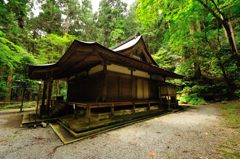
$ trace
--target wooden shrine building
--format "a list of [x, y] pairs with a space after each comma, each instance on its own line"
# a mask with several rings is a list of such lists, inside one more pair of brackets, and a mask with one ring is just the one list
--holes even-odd
[[[173, 106], [177, 105], [176, 98], [176, 86], [165, 81], [169, 79], [181, 78], [181, 76], [167, 70], [160, 68], [151, 56], [147, 49], [142, 36], [134, 36], [113, 49], [107, 48], [95, 42], [84, 42], [76, 40], [73, 42], [63, 56], [54, 64], [32, 66], [29, 66], [29, 77], [32, 79], [44, 81], [42, 97], [40, 104], [40, 115], [52, 115], [56, 106], [53, 105], [51, 94], [53, 80], [67, 80], [67, 100], [64, 102], [66, 107], [71, 107], [71, 109], [81, 108], [90, 119], [91, 117], [91, 113], [100, 112], [108, 112], [112, 115], [117, 114], [117, 110], [130, 109], [133, 113], [137, 112], [137, 108], [146, 108], [146, 112], [152, 110], [152, 107], [157, 106], [157, 109], [162, 109], [165, 107]], [[103, 107], [102, 111], [95, 111]]]

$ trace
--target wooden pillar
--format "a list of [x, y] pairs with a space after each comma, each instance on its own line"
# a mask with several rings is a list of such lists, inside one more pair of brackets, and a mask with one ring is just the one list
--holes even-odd
[[170, 100], [169, 96], [170, 98], [169, 93], [169, 88], [170, 87], [166, 86], [167, 90], [167, 97], [166, 95], [167, 101], [167, 109], [169, 112], [170, 108]]
[[20, 107], [20, 112], [24, 111], [23, 110], [23, 105], [25, 94], [26, 89], [24, 85], [23, 87], [22, 94], [21, 104]]
[[47, 97], [46, 112], [49, 117], [50, 112], [51, 100], [52, 92], [52, 88], [53, 80], [51, 79], [49, 79], [48, 82]]
[[171, 98], [172, 97], [168, 96], [168, 110], [172, 109], [171, 108]]
[[[136, 97], [137, 93], [136, 92], [137, 88], [135, 84], [134, 86], [134, 84], [133, 69], [131, 69], [131, 93], [132, 105], [133, 109], [132, 110], [132, 114], [135, 114], [135, 102], [134, 101]], [[134, 89], [135, 86], [135, 91]]]
[[103, 70], [104, 76], [103, 81], [104, 79], [103, 84], [103, 90], [102, 93], [103, 91], [102, 97], [102, 101], [106, 101], [107, 95], [107, 83], [108, 85], [107, 78], [107, 64], [105, 60], [103, 63]]
[[135, 78], [135, 98], [137, 101], [138, 97], [138, 92], [137, 94], [138, 90], [138, 83], [137, 85], [138, 81], [138, 78]]
[[43, 86], [42, 102], [40, 108], [40, 116], [44, 115], [46, 113], [45, 102], [46, 96], [47, 86], [47, 82], [45, 79]]
[[171, 106], [170, 93], [168, 85], [167, 87], [167, 94], [168, 106], [168, 110], [170, 110]]
[[147, 105], [148, 103], [147, 110], [148, 111], [150, 111], [150, 102], [148, 100], [148, 102]]
[[161, 92], [161, 88], [159, 84], [158, 89], [158, 96], [160, 100], [159, 107], [158, 106], [159, 110], [162, 110], [159, 108], [163, 107], [162, 97]]
[[162, 98], [160, 96], [158, 107], [159, 110], [162, 110], [159, 108], [163, 107], [163, 105]]
[[114, 115], [114, 104], [112, 104], [111, 109], [111, 117], [115, 116]]
[[73, 111], [74, 117], [76, 120], [78, 116], [76, 112], [76, 104], [73, 104]]
[[133, 91], [134, 89], [133, 90], [134, 85], [133, 81], [134, 83], [133, 78], [133, 70], [131, 68], [131, 98], [133, 102], [134, 98], [134, 94], [133, 96], [134, 93]]
[[37, 101], [35, 115], [35, 124], [37, 121], [37, 117], [41, 115], [37, 113], [40, 113], [38, 112], [39, 108], [39, 104], [41, 92], [42, 86], [41, 87], [42, 83], [40, 80], [38, 83], [38, 92]]
[[133, 114], [135, 114], [135, 102], [132, 103], [133, 107]]
[[86, 116], [88, 120], [88, 123], [92, 122], [91, 121], [91, 109], [89, 105], [87, 105], [86, 110]]

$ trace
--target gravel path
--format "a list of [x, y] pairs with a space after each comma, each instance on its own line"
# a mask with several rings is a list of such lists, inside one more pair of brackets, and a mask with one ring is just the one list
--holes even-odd
[[90, 159], [130, 159], [173, 158], [200, 158], [223, 158], [221, 153], [219, 152], [218, 147], [229, 140], [229, 137], [239, 135], [234, 129], [226, 128], [222, 122], [222, 118], [216, 108], [216, 105], [209, 105], [205, 106], [202, 106], [196, 109], [189, 109], [183, 112], [175, 113], [163, 116], [140, 123], [93, 137], [67, 145], [63, 145], [51, 129], [50, 127], [46, 128], [26, 129], [28, 128], [18, 128], [21, 118], [21, 114], [0, 114], [0, 158], [7, 158], [14, 159], [19, 158], [23, 159], [42, 158], [52, 158], [56, 159], [67, 158]]

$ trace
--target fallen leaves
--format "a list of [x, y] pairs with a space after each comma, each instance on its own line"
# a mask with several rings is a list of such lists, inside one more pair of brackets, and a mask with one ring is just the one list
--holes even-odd
[[129, 144], [133, 145], [137, 145], [137, 141], [136, 140], [132, 140], [128, 142]]
[[32, 138], [39, 141], [44, 140], [47, 138], [41, 137], [37, 136], [39, 137], [34, 137]]
[[151, 149], [148, 153], [148, 156], [151, 158], [155, 158], [156, 156], [156, 151], [152, 150]]

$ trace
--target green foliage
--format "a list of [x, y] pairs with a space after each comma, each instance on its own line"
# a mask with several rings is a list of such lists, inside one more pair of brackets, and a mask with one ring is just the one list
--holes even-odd
[[192, 94], [185, 95], [179, 98], [179, 100], [181, 103], [185, 103], [195, 105], [199, 105], [206, 104], [206, 101], [196, 93], [192, 93]]
[[[238, 47], [239, 45], [239, 21], [237, 18], [239, 12], [240, 2], [236, 0], [219, 1], [203, 0], [184, 0], [180, 1], [162, 0], [153, 1], [151, 0], [138, 0], [139, 3], [137, 9], [137, 23], [141, 26], [140, 31], [146, 38], [151, 51], [154, 55], [154, 59], [159, 63], [159, 65], [168, 69], [175, 69], [175, 72], [183, 75], [190, 79], [198, 81], [205, 81], [206, 84], [214, 79], [221, 80], [220, 84], [225, 83], [225, 88], [221, 87], [223, 93], [225, 89], [234, 91], [230, 85], [235, 85], [239, 75], [239, 66], [235, 63], [240, 60], [234, 55], [232, 47], [229, 41], [229, 34], [226, 38], [226, 27], [223, 25], [224, 21], [218, 19], [225, 18], [225, 22], [229, 20], [232, 25]], [[197, 92], [207, 92], [210, 90], [199, 90]]]
[[240, 89], [237, 89], [234, 93], [236, 96], [240, 98]]
[[185, 86], [182, 90], [178, 92], [180, 95], [179, 99], [181, 103], [186, 103], [194, 105], [197, 105], [206, 104], [206, 102], [203, 97], [202, 98], [200, 94], [207, 91], [208, 89], [209, 88], [205, 86], [195, 85], [191, 87], [189, 86]]
[[174, 68], [175, 64], [174, 61], [178, 58], [180, 57], [176, 55], [174, 55], [174, 53], [163, 48], [160, 48], [156, 54], [152, 55], [155, 61], [158, 63], [160, 67], [165, 68], [169, 70], [173, 70], [174, 72], [175, 66]]
[[62, 19], [61, 18], [61, 14], [60, 3], [57, 2], [59, 1], [53, 0], [46, 0], [46, 2], [42, 4], [41, 8], [42, 10], [37, 18], [37, 22], [38, 28], [47, 33], [52, 34], [50, 33], [60, 34], [62, 33], [61, 26]]
[[126, 3], [119, 0], [111, 1], [113, 0], [102, 0], [100, 3], [97, 18], [97, 25], [99, 29], [100, 33], [99, 38], [98, 38], [104, 46], [110, 47], [114, 46], [127, 38], [128, 38], [129, 32], [128, 28], [130, 28], [133, 26], [127, 26], [127, 20], [131, 20], [131, 17], [127, 18], [126, 16], [127, 10], [127, 5]]
[[86, 41], [96, 41], [98, 34], [96, 30], [96, 25], [92, 8], [90, 0], [84, 0], [80, 2], [81, 1], [75, 0], [71, 0], [67, 1], [62, 1], [62, 5], [64, 6], [64, 10], [63, 10], [62, 14], [66, 16], [66, 18], [63, 22], [63, 33], [68, 34], [69, 34], [80, 37], [81, 40]]
[[180, 62], [179, 64], [176, 68], [175, 72], [179, 74], [181, 74], [187, 77], [192, 75], [194, 74], [193, 67], [193, 60], [191, 59], [187, 59], [189, 60], [181, 60], [181, 64]]
[[205, 86], [195, 85], [191, 88], [192, 93], [193, 92], [207, 92], [208, 91], [208, 87]]
[[[31, 54], [27, 53], [25, 49], [20, 46], [15, 44], [7, 38], [5, 34], [0, 31], [0, 93], [0, 99], [3, 99], [7, 94], [8, 93], [12, 77], [13, 75], [13, 80], [25, 80], [29, 81], [27, 77], [27, 64], [34, 63], [35, 63], [35, 59], [34, 58]], [[30, 83], [32, 82], [27, 82]]]
[[[202, 30], [203, 26], [201, 28], [201, 21], [208, 21], [212, 25], [213, 18], [206, 19], [210, 14], [206, 13], [205, 8], [197, 1], [192, 0], [174, 1], [162, 1], [164, 0], [156, 1], [144, 0], [139, 0], [139, 3], [137, 11], [138, 15], [137, 19], [140, 24], [144, 28], [150, 28], [154, 27], [160, 23], [164, 24], [159, 27], [165, 26], [163, 30], [164, 39], [162, 39], [162, 43], [166, 48], [166, 43], [169, 50], [178, 55], [181, 55], [185, 58], [181, 61], [184, 62], [184, 60], [189, 61], [189, 57], [191, 61], [195, 61], [200, 58], [196, 58], [192, 53], [194, 49], [205, 49], [209, 43], [203, 38], [208, 38], [213, 37], [216, 41], [217, 29], [214, 34], [204, 34], [212, 29], [206, 28], [206, 30]], [[188, 68], [192, 69], [192, 64], [188, 65], [185, 65], [186, 71]], [[232, 2], [228, 1], [228, 5], [236, 5], [236, 2]], [[159, 38], [155, 36], [156, 40], [159, 40]], [[205, 61], [209, 61], [210, 60], [201, 59]], [[161, 49], [161, 44], [158, 48]], [[220, 30], [222, 33], [223, 31], [221, 28]], [[224, 36], [223, 32], [221, 35]], [[204, 48], [201, 47], [204, 46]]]
[[6, 38], [5, 34], [3, 34], [0, 30], [0, 64], [2, 67], [6, 67], [12, 70], [20, 61], [21, 57], [26, 54], [26, 51], [24, 49], [10, 41]]
[[36, 45], [37, 51], [37, 58], [40, 62], [41, 63], [54, 63], [63, 55], [67, 48], [73, 41], [76, 37], [71, 35], [65, 34], [64, 36], [60, 36], [55, 34], [49, 34], [37, 40], [37, 47]]
[[13, 78], [14, 76], [14, 81], [20, 81], [25, 82], [25, 86], [28, 87], [29, 87], [34, 84], [34, 82], [28, 78], [28, 65], [33, 64], [35, 64], [36, 61], [35, 60], [32, 56], [23, 56], [20, 61], [19, 64], [19, 65], [16, 69], [15, 67]]

